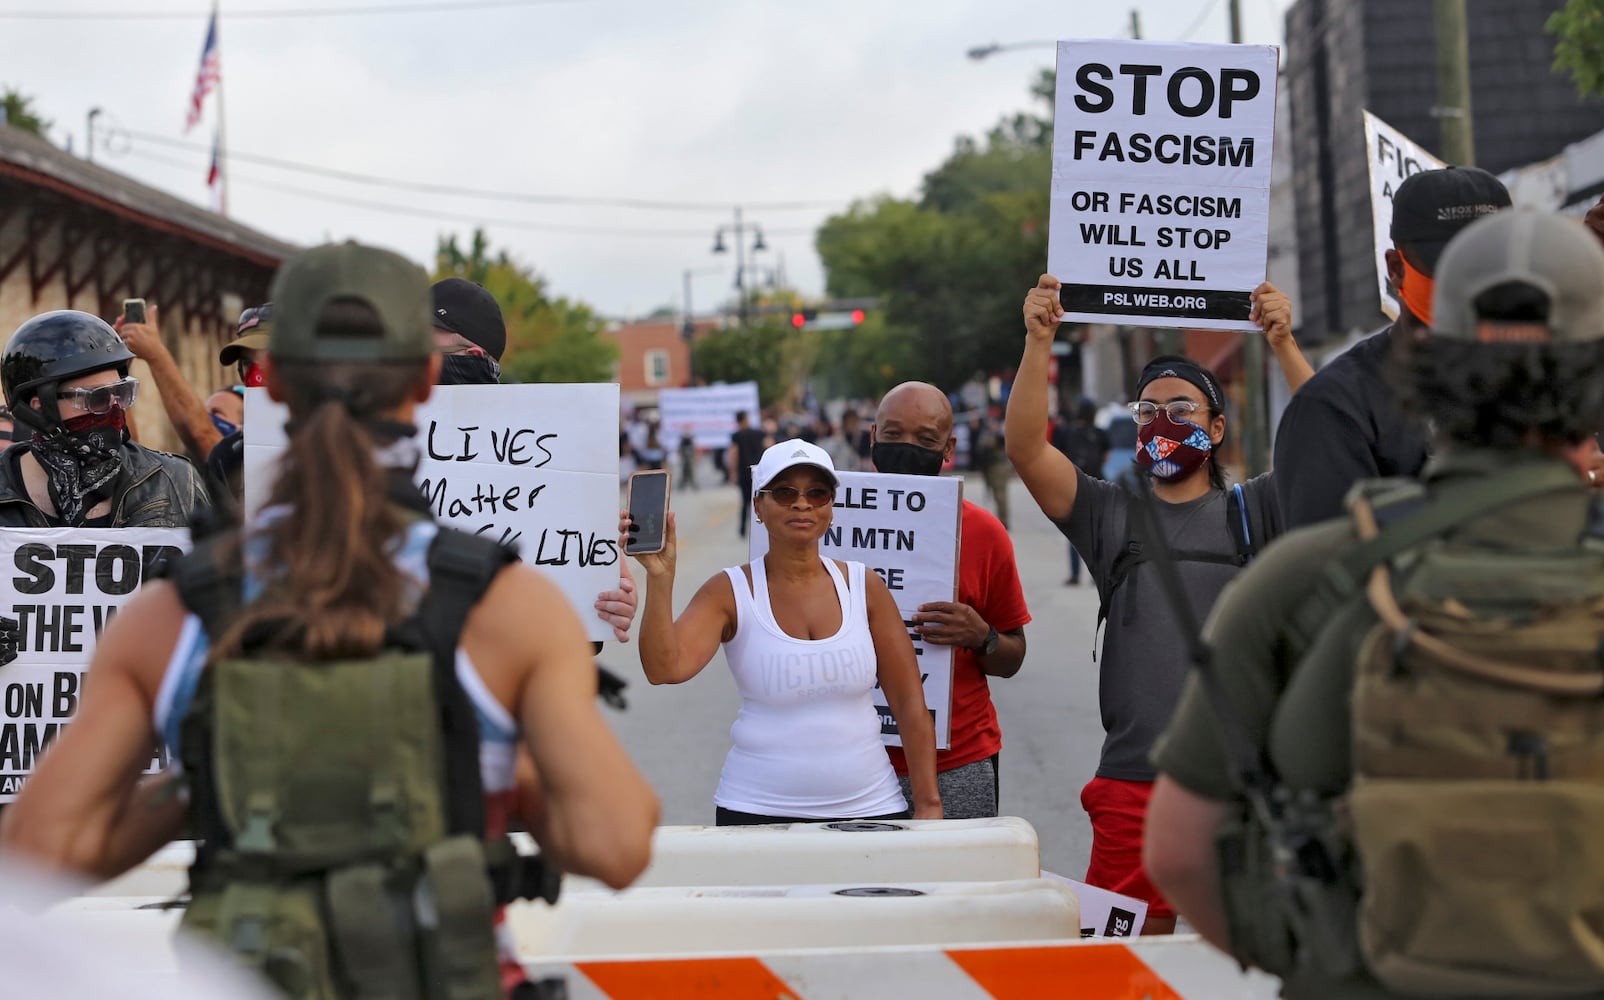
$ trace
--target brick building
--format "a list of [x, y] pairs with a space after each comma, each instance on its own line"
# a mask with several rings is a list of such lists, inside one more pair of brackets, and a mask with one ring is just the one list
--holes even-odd
[[[1361, 111], [1368, 109], [1428, 149], [1440, 149], [1440, 119], [1432, 112], [1437, 103], [1432, 4], [1394, 0], [1298, 0], [1287, 13], [1284, 87], [1291, 102], [1299, 272], [1300, 336], [1308, 343], [1374, 329], [1386, 321], [1377, 303], [1366, 160]], [[1566, 145], [1604, 129], [1604, 101], [1579, 99], [1570, 78], [1552, 72], [1554, 40], [1542, 26], [1564, 0], [1470, 0], [1467, 9], [1476, 164], [1496, 173], [1557, 155]]]
[[[656, 406], [658, 389], [692, 386], [693, 378], [690, 361], [690, 346], [684, 336], [681, 320], [662, 319], [618, 324], [604, 333], [618, 345], [618, 358], [615, 379], [619, 384], [621, 399], [625, 405], [637, 408]], [[694, 335], [697, 339], [722, 325], [718, 319], [699, 319], [694, 322]]]
[[[264, 301], [274, 271], [295, 247], [72, 155], [31, 134], [0, 125], [0, 341], [35, 313], [72, 307], [112, 320], [120, 313], [123, 298], [143, 298], [159, 307], [163, 337], [189, 382], [203, 397], [235, 379], [217, 363], [217, 350], [230, 339], [240, 309]], [[141, 379], [140, 397], [133, 410], [142, 443], [164, 450], [182, 450], [165, 416], [157, 389], [142, 362], [136, 362], [134, 374]]]

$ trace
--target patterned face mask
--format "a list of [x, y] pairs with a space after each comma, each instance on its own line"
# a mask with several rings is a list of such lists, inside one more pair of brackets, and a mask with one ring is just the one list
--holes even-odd
[[1150, 471], [1154, 477], [1165, 480], [1183, 478], [1199, 468], [1208, 459], [1214, 445], [1205, 428], [1189, 421], [1173, 421], [1162, 408], [1152, 421], [1139, 429], [1135, 460], [1139, 466]]
[[102, 414], [88, 414], [63, 421], [63, 433], [34, 436], [30, 450], [46, 472], [48, 492], [58, 518], [70, 526], [81, 526], [90, 509], [111, 495], [110, 487], [121, 470], [127, 417], [119, 405]]

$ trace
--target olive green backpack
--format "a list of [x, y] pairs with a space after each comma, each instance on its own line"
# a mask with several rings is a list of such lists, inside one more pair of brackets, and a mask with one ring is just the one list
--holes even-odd
[[[555, 898], [558, 873], [519, 855], [505, 837], [486, 842], [477, 717], [454, 672], [454, 655], [464, 620], [494, 577], [516, 554], [483, 539], [441, 527], [429, 550], [430, 586], [415, 617], [389, 630], [383, 652], [371, 659], [309, 662], [265, 651], [262, 634], [246, 635], [244, 655], [216, 660], [205, 668], [182, 726], [182, 759], [191, 784], [191, 816], [199, 840], [183, 929], [214, 940], [297, 1000], [384, 998], [408, 1000], [494, 1000], [503, 996], [493, 929], [496, 906], [516, 898]], [[202, 541], [171, 573], [180, 593], [214, 639], [238, 613], [241, 578], [237, 538], [217, 536]]]
[[[1347, 799], [1352, 843], [1364, 872], [1357, 919], [1358, 944], [1371, 973], [1392, 990], [1422, 996], [1563, 996], [1604, 992], [1604, 551], [1593, 544], [1540, 552], [1426, 543], [1377, 563], [1364, 578], [1365, 597], [1379, 620], [1359, 646], [1352, 697], [1353, 780]], [[1350, 508], [1365, 544], [1388, 532], [1376, 519], [1388, 497], [1356, 497]], [[1551, 471], [1559, 487], [1578, 487], [1568, 469]]]

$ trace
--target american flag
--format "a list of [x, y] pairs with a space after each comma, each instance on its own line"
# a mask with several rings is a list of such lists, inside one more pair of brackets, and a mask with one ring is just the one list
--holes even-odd
[[204, 44], [187, 120], [186, 131], [193, 128], [201, 119], [203, 103], [206, 97], [220, 82], [220, 56], [217, 43], [217, 11], [214, 5]]
[[220, 134], [214, 134], [214, 139], [211, 162], [207, 178], [207, 183], [211, 198], [212, 210], [219, 212], [223, 211], [222, 196], [220, 153]]

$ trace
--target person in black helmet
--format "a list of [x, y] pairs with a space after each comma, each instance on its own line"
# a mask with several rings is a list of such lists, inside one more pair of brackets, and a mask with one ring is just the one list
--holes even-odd
[[196, 513], [210, 508], [209, 496], [194, 468], [183, 458], [145, 448], [128, 440], [127, 411], [137, 397], [138, 381], [127, 376], [134, 355], [111, 326], [89, 313], [62, 309], [33, 317], [16, 330], [0, 354], [0, 383], [16, 424], [15, 443], [0, 456], [0, 527], [186, 527]]

